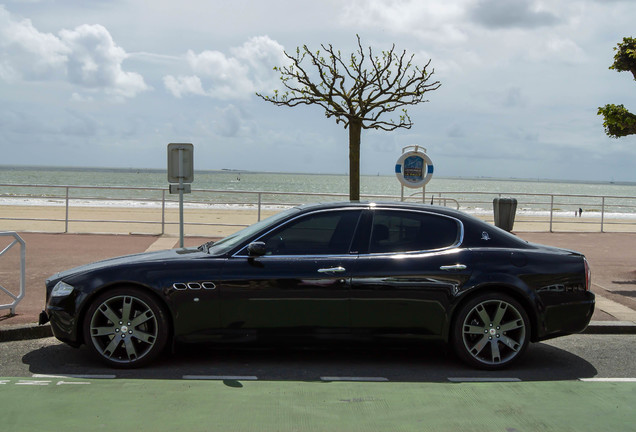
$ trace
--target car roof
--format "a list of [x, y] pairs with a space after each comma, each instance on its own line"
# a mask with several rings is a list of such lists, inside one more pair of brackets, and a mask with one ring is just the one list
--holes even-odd
[[420, 203], [389, 201], [344, 201], [342, 202], [329, 202], [313, 204], [305, 204], [297, 207], [304, 212], [325, 209], [350, 208], [361, 208], [368, 209], [376, 207], [423, 211], [429, 211], [459, 218], [464, 218], [468, 216], [466, 213], [446, 207], [439, 206]]
[[[422, 211], [452, 217], [462, 222], [465, 234], [470, 239], [480, 239], [484, 231], [488, 232], [492, 240], [489, 244], [492, 246], [496, 244], [509, 247], [525, 248], [529, 247], [529, 243], [520, 238], [474, 216], [464, 212], [446, 207], [421, 203], [390, 201], [347, 201], [343, 202], [332, 202], [316, 204], [308, 204], [297, 207], [302, 213], [311, 211], [344, 208], [350, 208], [371, 209], [376, 208], [404, 210]], [[474, 244], [472, 240], [464, 241], [464, 245], [469, 246]]]

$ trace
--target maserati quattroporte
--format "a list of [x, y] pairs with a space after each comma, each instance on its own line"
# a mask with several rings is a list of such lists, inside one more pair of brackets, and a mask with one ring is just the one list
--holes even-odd
[[149, 363], [175, 342], [199, 342], [259, 340], [320, 339], [364, 338], [373, 341], [395, 336], [399, 339], [441, 340], [449, 343], [460, 359], [476, 367], [491, 369], [506, 367], [521, 357], [529, 343], [582, 331], [589, 324], [594, 308], [594, 296], [590, 291], [590, 271], [585, 257], [577, 252], [533, 244], [464, 213], [444, 208], [417, 204], [345, 202], [302, 206], [286, 210], [221, 240], [199, 246], [114, 258], [59, 273], [46, 280], [46, 309], [41, 316], [41, 323], [50, 320], [55, 337], [74, 346], [86, 343], [99, 359], [114, 367], [134, 367]]

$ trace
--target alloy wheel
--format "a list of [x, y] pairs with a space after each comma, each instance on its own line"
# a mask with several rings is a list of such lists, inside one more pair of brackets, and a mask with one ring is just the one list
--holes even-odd
[[159, 334], [159, 326], [157, 317], [152, 307], [138, 297], [130, 295], [118, 295], [106, 299], [97, 306], [92, 314], [89, 326], [89, 332], [94, 348], [106, 361], [123, 365], [136, 362], [148, 355], [155, 348]]
[[461, 330], [462, 343], [466, 353], [478, 364], [486, 366], [503, 366], [509, 363], [519, 355], [527, 344], [527, 321], [517, 307], [508, 301], [497, 299], [489, 299], [478, 303], [470, 309], [463, 320]]

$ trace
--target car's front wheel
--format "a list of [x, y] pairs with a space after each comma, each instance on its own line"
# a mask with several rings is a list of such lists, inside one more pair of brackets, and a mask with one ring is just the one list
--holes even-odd
[[453, 343], [456, 354], [465, 362], [476, 367], [492, 370], [504, 368], [520, 358], [526, 350], [530, 336], [530, 331], [528, 315], [522, 306], [514, 299], [508, 295], [497, 293], [488, 293], [476, 297], [464, 304], [460, 310], [454, 323], [453, 334]]
[[164, 310], [150, 294], [135, 288], [119, 288], [105, 292], [98, 296], [91, 304], [85, 316], [84, 323], [85, 342], [100, 360], [113, 367], [126, 368], [138, 367], [146, 364], [153, 360], [163, 351], [168, 339], [167, 321]]

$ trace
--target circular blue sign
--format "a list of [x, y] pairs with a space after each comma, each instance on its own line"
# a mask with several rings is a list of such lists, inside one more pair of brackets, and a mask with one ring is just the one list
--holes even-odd
[[395, 169], [396, 175], [399, 181], [405, 186], [411, 188], [417, 188], [422, 187], [430, 181], [433, 175], [434, 167], [430, 158], [424, 153], [415, 151], [411, 151], [403, 154], [397, 161]]

